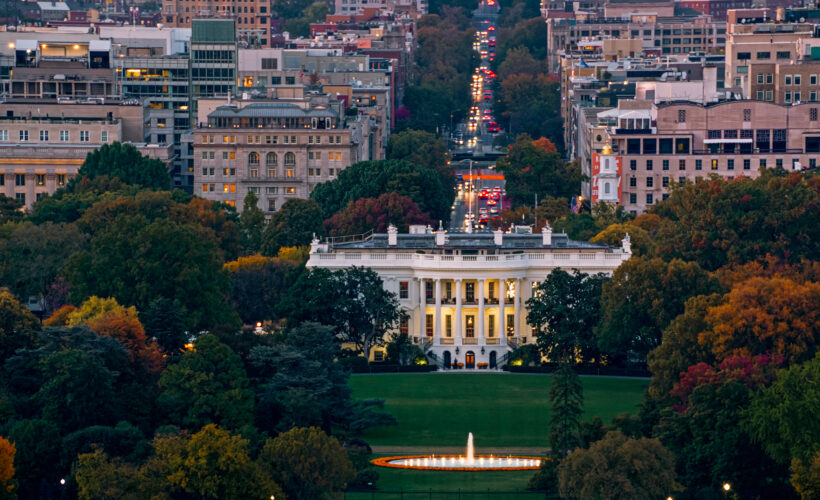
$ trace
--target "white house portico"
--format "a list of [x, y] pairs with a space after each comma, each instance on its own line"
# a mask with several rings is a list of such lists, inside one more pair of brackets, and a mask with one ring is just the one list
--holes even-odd
[[386, 289], [396, 294], [406, 317], [399, 329], [420, 345], [429, 358], [442, 367], [462, 362], [465, 367], [487, 366], [491, 368], [502, 365], [507, 354], [518, 345], [535, 342], [533, 330], [526, 322], [526, 301], [532, 296], [533, 290], [554, 268], [577, 269], [583, 273], [610, 273], [631, 256], [628, 235], [620, 249], [598, 244], [570, 240], [565, 234], [553, 234], [548, 226], [539, 234], [532, 234], [529, 227], [518, 227], [507, 233], [448, 233], [441, 229], [434, 231], [428, 226], [411, 226], [409, 234], [399, 234], [392, 225], [386, 234], [375, 234], [363, 240], [340, 242], [314, 240], [307, 266], [339, 269], [354, 266], [370, 267], [382, 277]]

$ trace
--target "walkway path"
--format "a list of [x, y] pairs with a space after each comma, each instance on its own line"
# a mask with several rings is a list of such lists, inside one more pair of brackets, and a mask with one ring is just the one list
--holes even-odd
[[[463, 446], [459, 447], [455, 446], [446, 447], [416, 446], [403, 446], [379, 445], [371, 447], [374, 454], [399, 455], [445, 454], [443, 455], [464, 454], [467, 449]], [[479, 455], [530, 455], [535, 456], [547, 454], [548, 448], [544, 447], [481, 447], [476, 450]]]

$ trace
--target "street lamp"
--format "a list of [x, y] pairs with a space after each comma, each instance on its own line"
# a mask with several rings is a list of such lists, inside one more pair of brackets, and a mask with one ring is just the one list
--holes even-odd
[[726, 482], [727, 483], [724, 483], [722, 487], [725, 492], [729, 492], [731, 490], [731, 486], [730, 483]]

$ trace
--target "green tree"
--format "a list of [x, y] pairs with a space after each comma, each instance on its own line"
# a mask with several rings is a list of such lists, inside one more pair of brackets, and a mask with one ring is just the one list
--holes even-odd
[[718, 282], [696, 264], [675, 260], [667, 263], [660, 259], [633, 257], [619, 267], [602, 289], [603, 317], [597, 331], [600, 349], [622, 359], [628, 356], [643, 360], [648, 352], [661, 344], [662, 332], [676, 316], [684, 312], [685, 302], [689, 297], [721, 291]]
[[24, 214], [21, 210], [23, 204], [14, 198], [7, 197], [5, 194], [0, 194], [0, 225], [10, 222], [17, 222], [21, 220]]
[[368, 268], [354, 266], [343, 270], [331, 271], [320, 269], [307, 271], [299, 277], [283, 300], [281, 306], [282, 312], [289, 322], [294, 325], [304, 321], [317, 321], [323, 324], [334, 326], [340, 341], [352, 343], [369, 359], [371, 347], [385, 343], [385, 333], [396, 328], [402, 315], [396, 294], [385, 290], [382, 280], [377, 273]]
[[523, 74], [537, 75], [545, 73], [545, 62], [542, 60], [537, 60], [533, 57], [528, 48], [523, 46], [510, 49], [506, 54], [505, 60], [498, 65], [498, 74], [501, 79], [514, 74]]
[[387, 148], [387, 158], [391, 160], [406, 160], [417, 165], [436, 171], [445, 180], [453, 183], [453, 173], [448, 164], [448, 156], [446, 144], [444, 139], [426, 131], [410, 129], [395, 133], [390, 136]]
[[102, 450], [98, 448], [90, 452], [79, 454], [76, 458], [77, 462], [75, 476], [78, 488], [77, 497], [82, 500], [90, 500], [114, 498], [125, 500], [137, 500], [145, 497], [145, 479], [140, 473], [139, 468], [116, 458], [112, 459]]
[[145, 312], [141, 314], [146, 333], [155, 339], [160, 348], [165, 354], [173, 356], [179, 354], [188, 340], [188, 333], [186, 325], [184, 308], [179, 301], [175, 301], [162, 297], [158, 297], [151, 302]]
[[768, 455], [781, 464], [800, 462], [793, 465], [792, 483], [798, 491], [805, 482], [801, 475], [806, 475], [803, 471], [812, 470], [814, 462], [820, 450], [820, 422], [807, 416], [820, 414], [820, 354], [810, 361], [778, 371], [777, 379], [770, 387], [761, 389], [754, 394], [742, 425], [754, 440], [761, 445]]
[[296, 427], [272, 439], [267, 441], [261, 450], [258, 462], [267, 474], [282, 486], [288, 498], [292, 500], [316, 500], [337, 498], [346, 485], [355, 478], [355, 470], [344, 449], [336, 439], [325, 434], [322, 430], [315, 427], [305, 428]]
[[36, 333], [40, 329], [38, 321], [24, 305], [20, 303], [14, 295], [6, 288], [0, 288], [0, 363], [2, 363], [18, 349], [25, 348], [32, 348], [36, 341]]
[[541, 197], [546, 196], [565, 197], [574, 196], [580, 189], [580, 184], [583, 177], [577, 165], [569, 164], [562, 160], [558, 152], [545, 149], [536, 145], [529, 135], [523, 134], [518, 136], [515, 143], [510, 146], [508, 154], [497, 161], [497, 169], [505, 175], [506, 181], [506, 190], [513, 206], [532, 204], [537, 196]]
[[667, 497], [680, 489], [674, 470], [675, 456], [656, 439], [642, 438], [638, 439], [628, 438], [618, 431], [611, 431], [601, 440], [591, 445], [589, 449], [579, 448], [564, 459], [558, 469], [559, 487], [562, 496], [576, 498], [580, 500], [615, 500], [619, 499], [646, 500]]
[[273, 214], [263, 233], [261, 246], [262, 254], [268, 256], [276, 256], [280, 248], [284, 247], [308, 245], [314, 236], [323, 234], [323, 215], [322, 210], [315, 200], [290, 199], [284, 203], [280, 209]]
[[633, 256], [651, 256], [654, 251], [654, 245], [647, 231], [638, 226], [632, 225], [628, 223], [614, 223], [607, 226], [596, 235], [589, 240], [594, 243], [604, 243], [617, 248], [621, 246], [621, 242], [627, 234], [629, 234]]
[[251, 255], [223, 265], [230, 277], [231, 285], [231, 297], [235, 309], [245, 324], [254, 324], [261, 321], [272, 321], [280, 319], [279, 304], [288, 289], [296, 278], [297, 268], [293, 263], [282, 259], [257, 255]]
[[18, 421], [10, 426], [9, 439], [16, 446], [16, 453], [14, 463], [16, 471], [15, 475], [19, 485], [18, 493], [25, 497], [36, 498], [41, 480], [46, 480], [56, 485], [59, 474], [69, 472], [58, 470], [55, 465], [59, 463], [60, 431], [55, 423], [40, 419], [27, 419]]
[[[521, 73], [508, 76], [495, 85], [495, 94], [498, 98], [494, 106], [494, 114], [506, 122], [509, 133], [514, 136], [521, 134], [527, 134], [533, 137], [547, 137], [561, 149], [563, 144], [563, 138], [560, 111], [560, 86], [556, 78], [544, 75], [534, 75], [526, 73]], [[577, 194], [578, 190], [574, 190], [571, 194]]]
[[249, 383], [241, 360], [238, 355], [212, 335], [204, 335], [197, 340], [193, 350], [183, 354], [179, 362], [168, 367], [162, 374], [159, 381], [160, 393], [158, 404], [170, 423], [187, 428], [197, 428], [210, 423], [215, 423], [230, 429], [237, 429], [252, 422], [253, 408], [253, 393], [249, 388]]
[[549, 439], [553, 456], [560, 458], [566, 457], [571, 451], [581, 445], [580, 426], [583, 409], [583, 389], [579, 378], [573, 369], [570, 363], [565, 361], [560, 364], [558, 370], [554, 373], [550, 391], [551, 417]]
[[199, 328], [235, 322], [234, 313], [225, 304], [224, 296], [228, 286], [227, 276], [222, 271], [221, 257], [212, 232], [198, 225], [176, 223], [168, 219], [157, 219], [150, 223], [142, 214], [133, 216], [122, 214], [116, 217], [110, 225], [98, 231], [92, 238], [88, 249], [74, 253], [66, 265], [65, 274], [71, 286], [71, 295], [76, 303], [92, 295], [116, 298], [119, 303], [134, 305], [140, 310], [146, 310], [152, 301], [160, 296], [180, 302], [188, 314], [190, 328]]
[[538, 330], [537, 343], [542, 353], [554, 361], [574, 363], [576, 358], [580, 358], [583, 362], [601, 361], [593, 331], [601, 316], [601, 294], [602, 286], [607, 278], [600, 274], [591, 276], [576, 270], [571, 274], [559, 268], [552, 271], [536, 288], [532, 297], [525, 303], [528, 309], [527, 322]]
[[77, 176], [71, 179], [66, 188], [68, 192], [74, 192], [77, 188], [77, 184], [94, 180], [99, 177], [105, 176], [112, 179], [118, 179], [127, 184], [131, 184], [154, 190], [167, 190], [170, 186], [170, 177], [167, 165], [161, 161], [144, 156], [132, 145], [115, 142], [103, 146], [90, 152], [78, 172]]
[[258, 198], [253, 191], [249, 191], [244, 200], [243, 210], [239, 217], [242, 253], [247, 255], [259, 252], [262, 244], [262, 237], [265, 227], [265, 216], [263, 211], [258, 208]]
[[454, 198], [454, 193], [437, 172], [404, 160], [387, 160], [383, 161], [359, 162], [341, 171], [335, 180], [316, 185], [310, 196], [319, 203], [326, 219], [342, 210], [349, 202], [364, 198], [376, 198], [385, 193], [395, 192], [413, 200], [422, 212], [426, 212], [435, 220], [449, 220], [450, 207]]

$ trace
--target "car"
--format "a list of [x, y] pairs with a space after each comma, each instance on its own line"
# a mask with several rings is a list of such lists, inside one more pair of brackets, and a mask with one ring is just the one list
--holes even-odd
[[490, 206], [494, 206], [498, 204], [498, 203], [499, 202], [494, 199], [490, 199], [487, 201], [487, 205]]
[[499, 212], [500, 211], [496, 208], [491, 208], [490, 210], [489, 208], [489, 213], [492, 215], [498, 214]]

